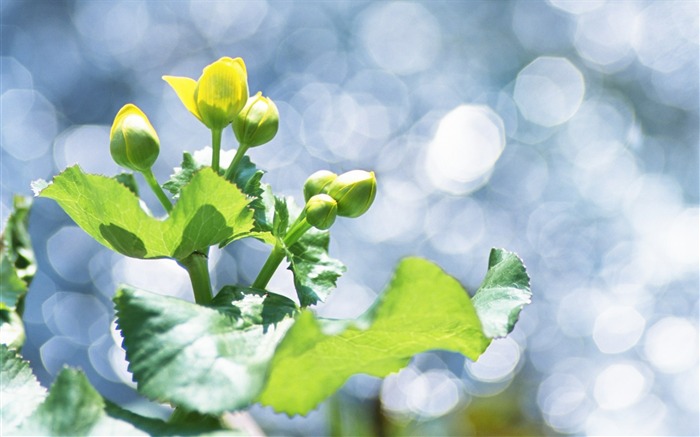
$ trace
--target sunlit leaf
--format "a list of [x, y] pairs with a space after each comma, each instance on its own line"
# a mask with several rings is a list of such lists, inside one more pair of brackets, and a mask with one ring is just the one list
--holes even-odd
[[46, 397], [46, 391], [39, 383], [32, 373], [28, 363], [19, 356], [15, 350], [8, 348], [5, 344], [0, 344], [0, 427], [5, 435], [10, 435], [11, 431], [21, 424]]
[[530, 282], [524, 265], [516, 254], [500, 249], [492, 249], [489, 259], [489, 266], [486, 276], [472, 300], [477, 313], [482, 323], [484, 333], [490, 338], [502, 337], [511, 332], [518, 319], [520, 312], [524, 305], [529, 304], [531, 299]]
[[122, 254], [137, 258], [173, 257], [180, 260], [195, 251], [202, 251], [212, 245], [249, 236], [253, 227], [253, 211], [248, 208], [250, 200], [233, 185], [207, 168], [199, 170], [182, 189], [181, 196], [167, 219], [160, 220], [149, 215], [141, 207], [138, 199], [128, 188], [111, 178], [83, 173], [78, 166], [72, 166], [54, 178], [54, 182], [42, 191], [40, 196], [54, 199], [81, 228], [102, 244]]
[[295, 287], [301, 306], [305, 307], [324, 301], [336, 287], [337, 280], [346, 270], [345, 266], [339, 261], [330, 257], [328, 253], [328, 248], [330, 239], [328, 231], [322, 231], [312, 228], [295, 243], [289, 249], [288, 259], [290, 263], [289, 268], [293, 274]]
[[264, 385], [271, 358], [278, 343], [292, 324], [297, 309], [292, 301], [284, 297], [250, 289], [224, 288], [212, 302], [211, 308], [131, 288], [123, 287], [115, 297], [118, 325], [122, 333], [130, 369], [138, 385], [139, 392], [149, 398], [181, 406], [188, 410], [211, 414], [239, 409], [251, 404]]
[[[306, 414], [338, 389], [352, 374], [361, 373], [382, 377], [403, 368], [415, 354], [435, 349], [458, 352], [475, 361], [490, 344], [493, 330], [485, 332], [472, 302], [462, 286], [433, 263], [419, 258], [408, 258], [401, 262], [389, 286], [369, 312], [353, 322], [317, 318], [310, 311], [303, 311], [285, 337], [275, 353], [267, 386], [259, 398], [259, 402], [289, 414]], [[508, 274], [515, 270], [525, 272], [522, 264], [511, 261], [510, 253], [498, 251], [497, 255], [492, 254], [490, 266], [482, 289], [507, 288], [513, 278], [524, 279], [520, 274]], [[501, 300], [509, 301], [524, 290], [519, 289], [494, 296], [486, 316], [488, 325], [500, 326], [501, 317], [500, 310], [506, 311], [510, 320], [514, 311], [512, 306], [500, 304]], [[507, 260], [507, 269], [498, 260]]]

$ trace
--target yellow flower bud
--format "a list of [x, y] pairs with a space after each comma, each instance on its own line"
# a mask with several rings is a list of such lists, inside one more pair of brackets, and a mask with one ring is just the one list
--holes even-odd
[[210, 129], [222, 129], [232, 122], [235, 117], [245, 105], [248, 99], [247, 71], [243, 59], [223, 57], [204, 68], [201, 77], [196, 81], [188, 77], [163, 76], [163, 79], [171, 85], [186, 108]]
[[250, 97], [244, 107], [233, 120], [232, 127], [235, 135], [240, 144], [246, 147], [255, 147], [266, 143], [273, 139], [278, 130], [279, 120], [279, 113], [277, 107], [271, 99], [263, 96], [260, 91], [254, 96]]
[[327, 170], [320, 170], [309, 176], [304, 184], [303, 191], [305, 200], [308, 201], [313, 195], [324, 193], [324, 191], [331, 182], [337, 178], [336, 174]]
[[311, 197], [307, 202], [305, 207], [306, 213], [306, 218], [307, 222], [318, 229], [323, 230], [329, 229], [333, 224], [337, 216], [338, 206], [336, 201], [331, 197], [325, 194], [318, 194]]
[[132, 104], [128, 104], [120, 109], [115, 118], [110, 133], [110, 152], [115, 162], [121, 166], [135, 171], [142, 172], [149, 170], [156, 160], [159, 154], [159, 139], [155, 130], [146, 116], [139, 108]]
[[361, 170], [354, 170], [340, 175], [328, 185], [326, 191], [328, 195], [335, 199], [338, 205], [338, 215], [345, 217], [355, 218], [365, 213], [369, 208], [373, 202], [376, 194], [376, 179], [374, 173]]

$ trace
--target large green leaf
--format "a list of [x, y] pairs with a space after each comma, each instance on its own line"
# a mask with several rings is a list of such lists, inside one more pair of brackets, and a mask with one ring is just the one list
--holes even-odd
[[72, 166], [54, 178], [54, 182], [40, 192], [40, 196], [55, 199], [78, 225], [99, 242], [120, 253], [137, 258], [149, 258], [168, 257], [181, 259], [196, 251], [202, 251], [212, 245], [248, 236], [253, 227], [253, 211], [248, 208], [250, 200], [234, 186], [208, 168], [199, 170], [182, 189], [180, 197], [168, 218], [162, 221], [149, 215], [141, 208], [138, 198], [125, 186], [113, 179], [102, 176], [86, 174], [77, 166]]
[[121, 329], [130, 369], [138, 385], [139, 392], [152, 399], [171, 403], [193, 411], [214, 415], [248, 406], [262, 389], [275, 348], [293, 322], [296, 306], [292, 301], [284, 297], [250, 289], [224, 288], [212, 302], [211, 308], [135, 289], [124, 287], [115, 296], [118, 324]]
[[[353, 374], [362, 373], [383, 377], [404, 367], [415, 354], [435, 349], [459, 352], [473, 360], [477, 359], [490, 343], [491, 335], [483, 331], [482, 324], [468, 295], [459, 283], [433, 263], [417, 258], [408, 258], [401, 262], [390, 285], [371, 310], [354, 322], [318, 319], [309, 311], [302, 312], [279, 346], [274, 356], [267, 385], [259, 398], [260, 402], [288, 414], [306, 414], [334, 392]], [[492, 269], [502, 269], [501, 263], [491, 263], [485, 283], [490, 287], [508, 287], [501, 280], [510, 282], [513, 275], [495, 274]], [[511, 296], [494, 296], [494, 313], [488, 313], [488, 323], [497, 324], [496, 309], [504, 306], [495, 305], [497, 299], [510, 300]], [[512, 259], [503, 251], [500, 258]], [[510, 269], [520, 270], [509, 262]], [[492, 260], [500, 257], [492, 255]]]
[[28, 363], [21, 358], [15, 351], [0, 343], [0, 427], [4, 435], [8, 435], [28, 417], [46, 396], [46, 391], [39, 383], [32, 373]]
[[524, 265], [521, 260], [516, 254], [500, 249], [492, 249], [489, 259], [489, 267], [485, 278], [472, 299], [473, 304], [480, 319], [486, 336], [493, 338], [506, 336], [513, 328], [518, 319], [520, 312], [524, 305], [529, 304], [531, 300], [530, 281]]
[[346, 270], [344, 265], [339, 261], [330, 257], [328, 253], [330, 238], [328, 231], [321, 231], [313, 228], [308, 231], [294, 244], [288, 250], [289, 269], [293, 274], [295, 287], [301, 306], [305, 307], [325, 300], [336, 287], [337, 280]]

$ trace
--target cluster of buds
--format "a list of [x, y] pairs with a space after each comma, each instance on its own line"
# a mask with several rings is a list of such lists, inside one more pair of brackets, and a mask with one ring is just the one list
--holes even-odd
[[[221, 130], [230, 124], [240, 145], [234, 159], [224, 175], [230, 180], [238, 163], [247, 149], [267, 143], [277, 134], [279, 122], [279, 112], [273, 101], [259, 92], [252, 97], [248, 95], [247, 71], [243, 59], [224, 57], [205, 67], [198, 81], [187, 77], [163, 76], [164, 80], [172, 87], [183, 104], [202, 123], [220, 136]], [[310, 175], [303, 187], [305, 201], [304, 216], [308, 224], [322, 230], [330, 228], [337, 216], [355, 218], [365, 213], [373, 203], [376, 193], [376, 179], [374, 173], [361, 170], [354, 170], [338, 175], [329, 171], [323, 170]], [[168, 210], [171, 206], [155, 182], [151, 169], [159, 153], [159, 140], [155, 130], [144, 113], [133, 104], [127, 104], [119, 111], [113, 123], [110, 136], [110, 151], [115, 162], [124, 167], [144, 174]], [[218, 149], [214, 143], [214, 157], [211, 165], [218, 170]]]
[[[219, 131], [231, 124], [243, 153], [248, 148], [262, 145], [273, 139], [278, 130], [279, 118], [278, 110], [273, 101], [259, 93], [249, 98], [246, 66], [241, 58], [223, 57], [204, 68], [201, 76], [196, 82], [193, 78], [173, 76], [163, 76], [164, 80], [170, 85], [186, 108], [209, 129]], [[147, 168], [151, 168], [158, 155], [159, 143], [157, 134], [144, 113], [133, 104], [128, 104], [122, 108], [114, 119], [110, 139], [110, 148], [115, 162], [126, 168], [137, 171], [143, 171]]]
[[307, 222], [318, 229], [328, 229], [335, 220], [336, 216], [355, 218], [365, 213], [369, 208], [375, 199], [377, 187], [375, 173], [362, 170], [354, 170], [338, 175], [326, 170], [322, 170], [313, 174], [306, 180], [303, 190], [306, 203], [305, 209]]

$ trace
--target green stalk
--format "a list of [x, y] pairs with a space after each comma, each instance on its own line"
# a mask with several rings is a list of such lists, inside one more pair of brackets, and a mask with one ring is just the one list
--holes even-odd
[[248, 146], [241, 144], [237, 150], [235, 155], [229, 166], [226, 171], [224, 176], [227, 181], [232, 181], [236, 173], [237, 168], [241, 160], [245, 154], [248, 148]]
[[284, 239], [283, 244], [276, 244], [251, 287], [259, 289], [264, 289], [284, 258], [286, 253], [285, 248], [292, 245], [306, 232], [312, 227], [306, 220], [304, 211], [290, 228]]
[[164, 192], [162, 188], [159, 184], [154, 175], [150, 168], [142, 173], [146, 181], [157, 197], [167, 212], [170, 213], [173, 207], [171, 202]]
[[208, 267], [208, 258], [206, 254], [196, 252], [191, 254], [187, 257], [179, 261], [182, 266], [186, 269], [190, 277], [196, 304], [205, 305], [210, 303], [213, 297], [210, 277]]
[[213, 150], [212, 159], [212, 168], [217, 175], [219, 171], [220, 151], [221, 147], [222, 129], [211, 129], [212, 133], [212, 146]]

